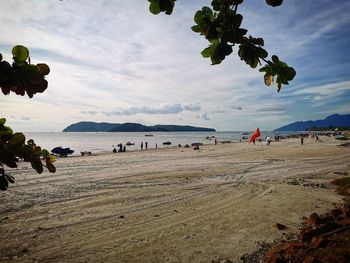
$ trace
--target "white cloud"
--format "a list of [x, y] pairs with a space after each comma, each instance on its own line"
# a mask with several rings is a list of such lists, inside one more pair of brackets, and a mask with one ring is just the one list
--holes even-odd
[[350, 81], [344, 81], [342, 82], [332, 83], [314, 86], [308, 87], [291, 92], [292, 95], [305, 96], [310, 96], [313, 100], [318, 101], [322, 101], [324, 102], [336, 97], [340, 97], [345, 93], [350, 91]]

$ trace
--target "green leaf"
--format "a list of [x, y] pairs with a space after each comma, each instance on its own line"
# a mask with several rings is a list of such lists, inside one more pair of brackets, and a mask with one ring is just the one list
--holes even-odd
[[243, 16], [239, 14], [236, 14], [233, 20], [233, 25], [235, 28], [239, 28], [242, 22], [243, 18]]
[[282, 84], [279, 82], [275, 84], [277, 84], [277, 92], [280, 92]]
[[232, 48], [230, 45], [223, 43], [219, 43], [215, 48], [211, 56], [212, 65], [220, 64], [225, 58], [227, 56], [232, 53]]
[[201, 27], [199, 25], [195, 25], [191, 27], [192, 31], [197, 32], [195, 33], [200, 33], [201, 31]]
[[212, 45], [204, 49], [201, 53], [201, 55], [205, 58], [206, 58], [210, 57], [215, 49], [216, 46], [214, 45]]
[[43, 149], [41, 153], [44, 158], [51, 156], [50, 155], [50, 153], [45, 149]]
[[31, 163], [32, 168], [36, 170], [37, 172], [37, 173], [41, 174], [43, 171], [43, 166], [39, 157], [37, 156], [33, 156], [30, 161]]
[[194, 22], [199, 25], [200, 24], [202, 23], [204, 15], [202, 11], [200, 10], [198, 10], [195, 14], [194, 18]]
[[48, 65], [44, 63], [39, 63], [41, 64], [37, 64], [37, 67], [39, 67], [39, 72], [40, 70], [41, 75], [48, 75], [50, 73], [50, 69]]
[[33, 139], [29, 139], [27, 142], [28, 145], [32, 147], [35, 146], [36, 146]]
[[165, 12], [165, 14], [170, 15], [172, 13], [174, 5], [174, 0], [159, 0], [159, 7], [162, 12]]
[[13, 47], [12, 52], [14, 58], [16, 62], [22, 63], [26, 61], [28, 59], [29, 55], [29, 50], [25, 47], [21, 45], [15, 45], [17, 46]]
[[46, 166], [49, 171], [49, 172], [54, 173], [56, 172], [56, 168], [55, 167], [52, 163], [50, 157], [46, 157], [48, 158], [45, 158], [46, 162]]
[[275, 55], [273, 55], [272, 58], [273, 63], [278, 64], [279, 62], [279, 58]]
[[202, 9], [203, 16], [210, 19], [210, 21], [213, 21], [214, 18], [213, 11], [211, 10], [212, 9], [206, 6], [205, 5]]
[[257, 55], [261, 58], [265, 58], [269, 55], [268, 54], [266, 50], [262, 48], [258, 48], [257, 51]]
[[13, 134], [13, 130], [9, 127], [5, 126], [0, 126], [0, 139], [2, 139], [6, 137], [11, 136]]
[[19, 146], [23, 145], [25, 141], [25, 137], [23, 133], [14, 133], [12, 137], [8, 142], [9, 145], [14, 146]]
[[215, 11], [219, 11], [223, 8], [225, 3], [224, 0], [213, 0], [211, 4], [213, 8]]
[[156, 15], [160, 13], [161, 12], [160, 10], [159, 3], [156, 1], [152, 1], [150, 5], [149, 9], [151, 13]]
[[37, 155], [40, 155], [42, 151], [40, 146], [35, 146], [37, 147], [33, 147], [33, 153]]

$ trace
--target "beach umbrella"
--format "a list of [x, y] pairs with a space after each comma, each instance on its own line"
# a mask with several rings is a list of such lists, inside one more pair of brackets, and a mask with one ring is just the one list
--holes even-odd
[[249, 144], [250, 143], [257, 138], [261, 136], [259, 128], [256, 129], [256, 130], [249, 140]]

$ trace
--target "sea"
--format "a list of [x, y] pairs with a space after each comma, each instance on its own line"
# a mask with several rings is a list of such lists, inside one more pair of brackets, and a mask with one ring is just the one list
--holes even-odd
[[[56, 147], [69, 148], [74, 151], [73, 155], [79, 155], [83, 152], [90, 152], [94, 154], [106, 152], [112, 152], [114, 147], [118, 149], [117, 145], [121, 144], [126, 146], [126, 151], [131, 151], [140, 150], [141, 142], [143, 142], [144, 150], [146, 141], [149, 149], [172, 147], [185, 146], [186, 144], [190, 145], [193, 143], [214, 144], [216, 138], [220, 144], [220, 142], [231, 142], [248, 141], [247, 138], [253, 134], [253, 132], [235, 131], [220, 131], [218, 132], [154, 132], [150, 133], [138, 132], [32, 132], [24, 133], [26, 137], [26, 140], [33, 139], [36, 144], [49, 151]], [[265, 138], [268, 136], [274, 138], [276, 132], [270, 131], [261, 131], [261, 138]], [[292, 134], [296, 132], [278, 132], [279, 135]], [[133, 143], [133, 145], [124, 145], [128, 142]], [[172, 144], [162, 144], [165, 142], [169, 142]]]

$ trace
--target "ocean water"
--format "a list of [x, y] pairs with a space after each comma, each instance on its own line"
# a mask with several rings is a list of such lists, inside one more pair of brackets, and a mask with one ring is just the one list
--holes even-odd
[[[139, 150], [142, 141], [145, 149], [145, 142], [148, 142], [148, 149], [154, 149], [157, 143], [157, 148], [173, 147], [175, 146], [195, 143], [214, 144], [214, 139], [207, 139], [207, 137], [211, 138], [213, 136], [218, 139], [219, 142], [224, 141], [239, 142], [242, 137], [242, 131], [230, 131], [226, 132], [154, 132], [150, 133], [138, 132], [32, 132], [24, 133], [26, 137], [26, 140], [33, 139], [37, 145], [50, 151], [55, 147], [60, 146], [67, 149], [68, 147], [74, 151], [73, 155], [80, 155], [80, 152], [85, 151], [91, 151], [92, 153], [111, 152], [118, 144], [122, 143], [123, 145], [128, 142], [136, 143], [134, 144], [136, 145], [126, 146], [126, 150], [129, 151]], [[275, 132], [261, 132], [264, 139], [267, 136], [274, 136]], [[172, 142], [172, 145], [163, 145], [163, 143], [168, 141]], [[292, 134], [289, 132], [284, 132], [279, 135], [288, 134]], [[145, 134], [152, 134], [152, 137], [145, 136]], [[251, 131], [248, 136], [253, 135]]]

